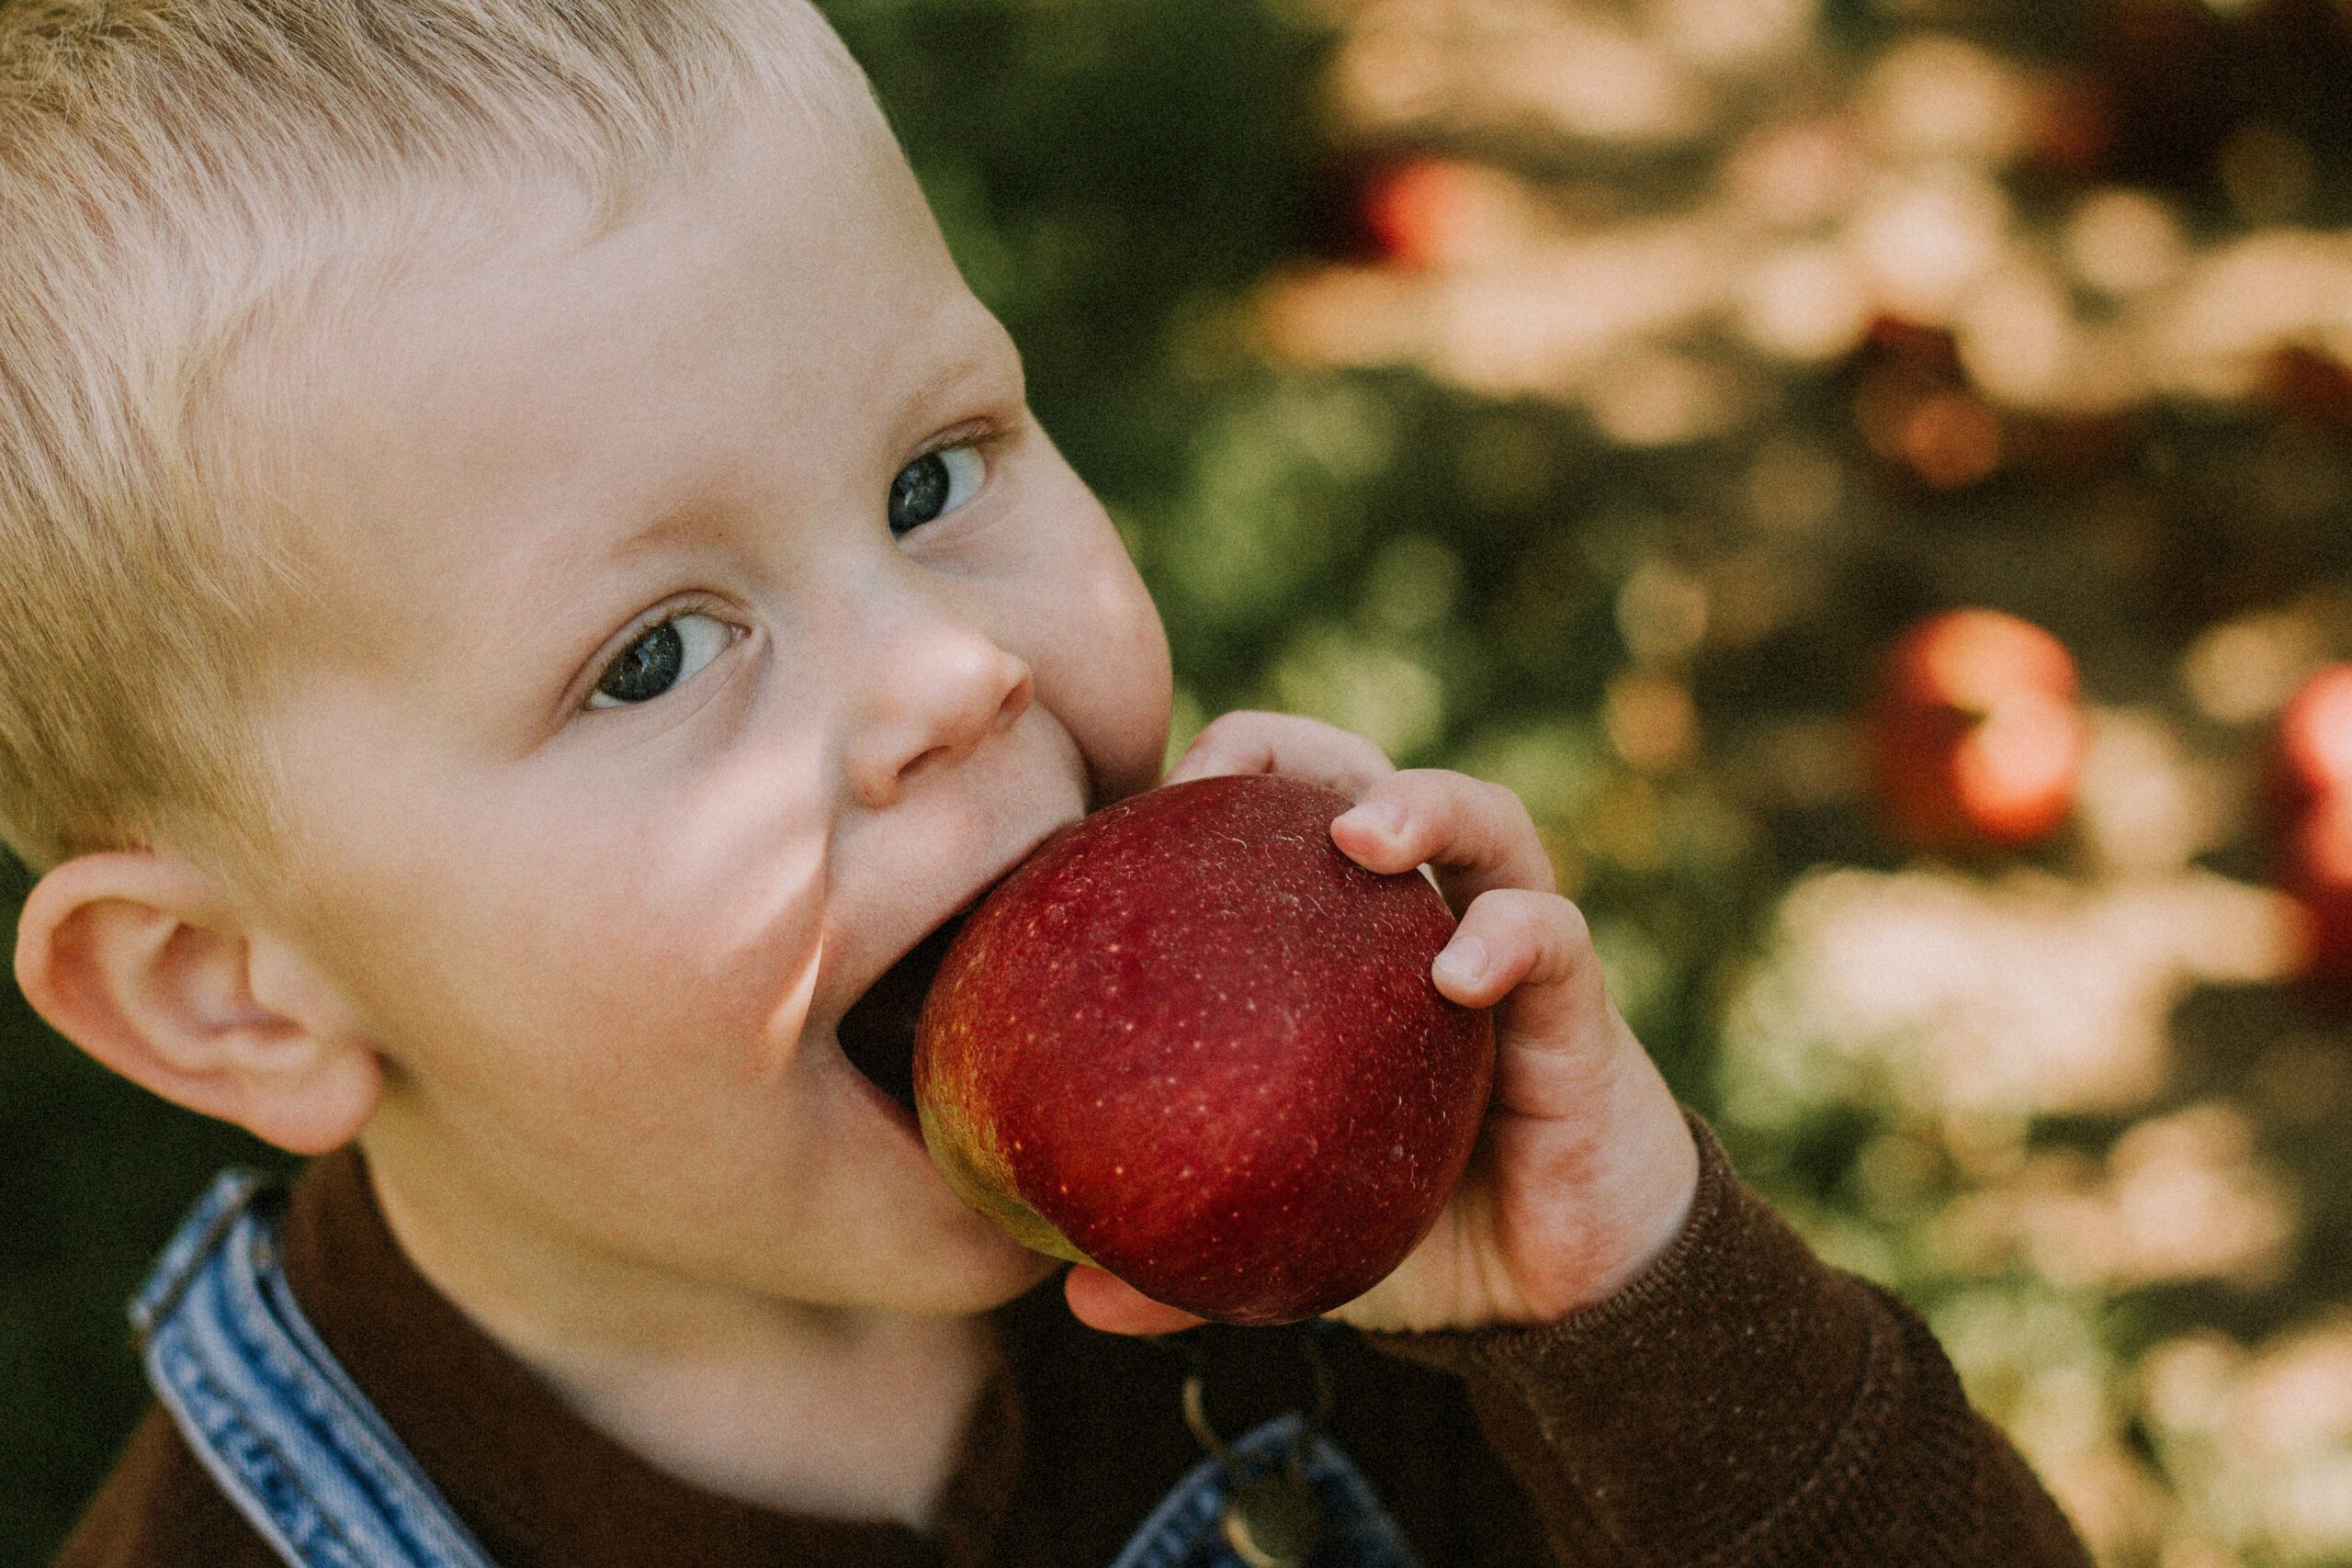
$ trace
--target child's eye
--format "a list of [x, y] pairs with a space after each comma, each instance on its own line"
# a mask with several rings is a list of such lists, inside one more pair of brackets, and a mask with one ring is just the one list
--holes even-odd
[[727, 626], [707, 614], [684, 612], [647, 629], [610, 662], [585, 705], [591, 709], [640, 704], [660, 696], [703, 669], [723, 650], [733, 635]]
[[987, 462], [977, 445], [967, 444], [930, 453], [907, 465], [893, 481], [888, 501], [888, 524], [893, 536], [901, 536], [964, 505], [976, 493], [987, 475]]

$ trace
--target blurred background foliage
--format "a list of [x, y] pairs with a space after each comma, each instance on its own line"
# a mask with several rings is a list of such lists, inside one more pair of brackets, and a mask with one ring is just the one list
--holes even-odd
[[[1231, 706], [1274, 705], [1359, 728], [1407, 763], [1459, 766], [1517, 789], [1591, 919], [1622, 1005], [1684, 1096], [1715, 1119], [1744, 1168], [1838, 1262], [1896, 1287], [1928, 1313], [1981, 1404], [2013, 1433], [2109, 1563], [2196, 1568], [2352, 1562], [2352, 784], [2282, 784], [2295, 744], [2352, 777], [2352, 716], [2293, 696], [2352, 648], [2352, 28], [2324, 0], [832, 0], [826, 7], [874, 74], [969, 276], [1023, 346], [1039, 415], [1113, 510], [1163, 609], [1180, 671], [1179, 738]], [[62, 1533], [141, 1403], [118, 1305], [211, 1168], [268, 1154], [114, 1084], [40, 1030], [11, 996], [0, 1022], [0, 1560], [39, 1562]], [[2060, 671], [2020, 676], [1993, 635], [1901, 643], [1928, 616], [1982, 606], [2052, 633]]]

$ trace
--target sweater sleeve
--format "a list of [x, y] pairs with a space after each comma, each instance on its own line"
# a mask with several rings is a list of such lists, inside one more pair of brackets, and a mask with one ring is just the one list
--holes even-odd
[[1895, 1298], [1822, 1263], [1781, 1218], [1738, 1179], [1709, 1128], [1690, 1116], [1702, 1166], [1692, 1213], [1680, 1235], [1647, 1271], [1617, 1295], [1554, 1324], [1529, 1328], [1365, 1336], [1379, 1349], [1461, 1375], [1485, 1436], [1526, 1493], [1560, 1562], [1585, 1565], [1708, 1564], [1712, 1568], [1834, 1568], [1895, 1563], [1976, 1568], [2084, 1568], [2090, 1559], [2057, 1506], [2000, 1432], [1970, 1407], [1955, 1374], [1925, 1324]]
[[283, 1568], [277, 1555], [227, 1500], [195, 1459], [161, 1406], [152, 1403], [111, 1472], [51, 1568]]

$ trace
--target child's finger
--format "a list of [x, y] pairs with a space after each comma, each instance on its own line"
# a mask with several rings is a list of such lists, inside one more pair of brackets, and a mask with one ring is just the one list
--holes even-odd
[[1495, 889], [1481, 896], [1465, 909], [1453, 939], [1432, 965], [1432, 978], [1442, 994], [1464, 1006], [1494, 1006], [1498, 1052], [1493, 1104], [1510, 1115], [1550, 1121], [1589, 1117], [1617, 1086], [1646, 1080], [1655, 1090], [1646, 1099], [1671, 1110], [1673, 1101], [1648, 1056], [1611, 1002], [1601, 964], [1581, 910], [1563, 897], [1517, 889]]
[[1430, 976], [1442, 995], [1462, 1006], [1478, 1008], [1506, 1004], [1498, 1019], [1505, 1043], [1539, 1049], [1597, 1038], [1593, 1031], [1610, 1021], [1610, 1006], [1604, 976], [1582, 913], [1571, 901], [1553, 894], [1506, 888], [1482, 893], [1465, 910], [1452, 939], [1433, 963]]
[[1510, 790], [1456, 773], [1440, 770], [1408, 770], [1377, 782], [1333, 826], [1334, 841], [1360, 864], [1383, 873], [1405, 872], [1427, 862], [1439, 870], [1447, 891], [1459, 905], [1494, 888], [1523, 888], [1549, 894], [1556, 886], [1555, 874], [1523, 803]]
[[1091, 1327], [1105, 1332], [1135, 1336], [1161, 1334], [1199, 1325], [1206, 1320], [1147, 1297], [1103, 1269], [1080, 1264], [1073, 1267], [1065, 1279], [1065, 1296], [1073, 1314]]
[[1163, 783], [1173, 784], [1202, 777], [1240, 773], [1275, 773], [1319, 783], [1354, 799], [1396, 770], [1385, 755], [1370, 740], [1335, 727], [1288, 715], [1243, 710], [1224, 715], [1204, 728], [1169, 771]]

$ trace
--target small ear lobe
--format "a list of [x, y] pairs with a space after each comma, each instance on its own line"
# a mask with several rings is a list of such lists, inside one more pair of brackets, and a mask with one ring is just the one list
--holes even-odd
[[72, 859], [47, 874], [29, 894], [19, 919], [15, 973], [26, 998], [45, 1020], [102, 1064], [176, 1104], [241, 1126], [270, 1143], [300, 1154], [322, 1153], [349, 1140], [370, 1116], [381, 1091], [381, 1065], [340, 994], [283, 940], [248, 928], [207, 873], [173, 854], [149, 852], [101, 852]]

